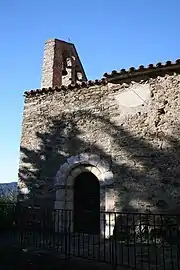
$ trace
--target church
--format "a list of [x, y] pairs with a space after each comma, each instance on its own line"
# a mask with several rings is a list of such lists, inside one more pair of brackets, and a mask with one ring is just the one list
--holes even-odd
[[91, 233], [97, 233], [104, 224], [101, 215], [104, 211], [137, 212], [176, 212], [180, 205], [180, 135], [180, 61], [152, 64], [147, 66], [131, 67], [127, 70], [121, 69], [106, 73], [99, 79], [92, 81], [88, 80], [74, 44], [56, 39], [50, 39], [45, 44], [41, 88], [34, 90], [29, 90], [24, 93], [24, 104], [18, 180], [19, 193], [18, 198], [22, 203], [30, 205], [57, 209], [73, 210], [72, 231]]

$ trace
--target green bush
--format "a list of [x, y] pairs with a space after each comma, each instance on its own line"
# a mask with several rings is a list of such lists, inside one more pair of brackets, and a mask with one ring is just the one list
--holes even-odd
[[6, 230], [10, 228], [12, 226], [13, 226], [14, 219], [15, 215], [14, 216], [15, 210], [15, 203], [10, 202], [6, 199], [0, 198], [0, 229], [2, 230]]

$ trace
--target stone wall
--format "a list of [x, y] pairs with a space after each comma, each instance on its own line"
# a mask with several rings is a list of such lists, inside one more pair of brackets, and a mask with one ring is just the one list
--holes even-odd
[[54, 179], [61, 165], [66, 162], [68, 157], [75, 156], [86, 152], [100, 156], [104, 161], [108, 163], [113, 174], [113, 184], [109, 186], [107, 194], [114, 198], [115, 203], [108, 210], [133, 211], [142, 211], [149, 210], [158, 211], [177, 210], [180, 203], [180, 147], [179, 136], [180, 130], [179, 126], [180, 108], [180, 75], [173, 74], [155, 78], [150, 78], [144, 81], [116, 84], [98, 85], [86, 88], [78, 88], [48, 92], [25, 97], [25, 102], [22, 133], [19, 178], [19, 187], [24, 187], [31, 191], [26, 197], [36, 197], [36, 203], [43, 202], [48, 204], [54, 200]]

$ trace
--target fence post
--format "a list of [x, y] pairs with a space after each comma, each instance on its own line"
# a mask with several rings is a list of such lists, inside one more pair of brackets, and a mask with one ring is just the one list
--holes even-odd
[[68, 238], [67, 240], [68, 236], [68, 231], [67, 227], [68, 225], [67, 214], [67, 210], [63, 210], [64, 212], [64, 227], [65, 241], [65, 258], [67, 261], [68, 257]]
[[[113, 234], [112, 241], [112, 257], [113, 255], [112, 262], [112, 268], [115, 269], [117, 268], [117, 250], [118, 252], [117, 247], [117, 234], [115, 234], [117, 233]], [[114, 215], [115, 225], [116, 223], [117, 218], [117, 214], [116, 212], [112, 214], [114, 214]]]

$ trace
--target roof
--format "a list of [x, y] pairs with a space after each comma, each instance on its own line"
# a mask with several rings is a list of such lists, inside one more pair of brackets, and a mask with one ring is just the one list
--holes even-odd
[[54, 92], [67, 91], [69, 89], [74, 89], [87, 88], [91, 86], [100, 85], [105, 85], [109, 82], [104, 78], [100, 80], [91, 81], [91, 80], [80, 83], [82, 84], [75, 83], [77, 84], [70, 84], [67, 86], [62, 85], [61, 87], [57, 87], [51, 88], [52, 87], [39, 89], [27, 91], [24, 92], [25, 97], [26, 96], [33, 96], [39, 94], [43, 94], [49, 92]]
[[177, 59], [175, 62], [167, 61], [164, 64], [159, 62], [155, 65], [153, 64], [149, 64], [146, 68], [142, 65], [137, 68], [137, 69], [134, 67], [130, 67], [128, 70], [122, 69], [120, 71], [114, 70], [110, 73], [106, 73], [102, 76], [106, 77], [99, 80], [91, 81], [91, 80], [84, 82], [80, 84], [76, 83], [77, 84], [70, 84], [67, 86], [62, 85], [61, 87], [47, 88], [32, 90], [24, 92], [25, 97], [26, 96], [33, 96], [39, 94], [43, 94], [49, 92], [61, 91], [65, 91], [69, 89], [82, 88], [86, 88], [91, 86], [100, 85], [105, 85], [109, 82], [114, 83], [122, 81], [126, 79], [134, 79], [135, 77], [144, 76], [152, 76], [152, 75], [156, 76], [168, 73], [169, 72], [175, 72], [180, 71], [180, 59]]
[[158, 72], [162, 72], [175, 71], [178, 69], [180, 69], [180, 59], [177, 59], [174, 63], [170, 61], [166, 61], [164, 64], [160, 62], [154, 65], [155, 64], [150, 64], [146, 67], [145, 67], [142, 65], [140, 65], [137, 69], [134, 67], [130, 67], [128, 70], [122, 69], [120, 71], [114, 70], [110, 73], [104, 73], [103, 77], [104, 76], [108, 81], [114, 81], [115, 79], [120, 80], [118, 79], [123, 79], [129, 77], [133, 77], [143, 75], [157, 74]]

